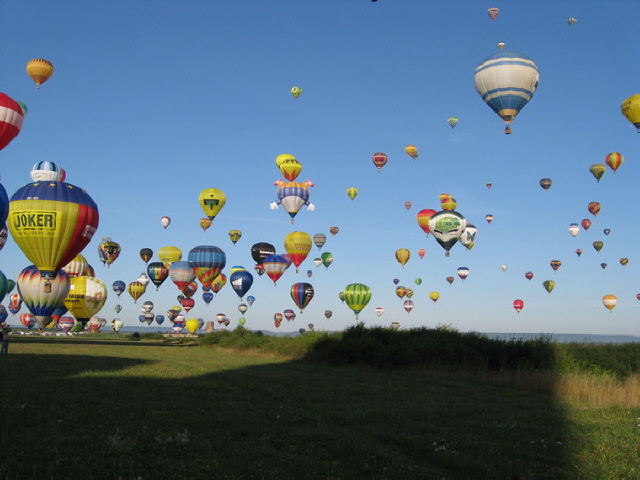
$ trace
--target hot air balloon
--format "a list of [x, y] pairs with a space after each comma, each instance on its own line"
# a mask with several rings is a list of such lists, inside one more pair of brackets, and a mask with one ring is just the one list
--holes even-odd
[[395, 290], [396, 295], [400, 298], [402, 299], [406, 294], [407, 292], [407, 288], [403, 286], [398, 286]]
[[500, 12], [499, 8], [494, 7], [490, 7], [489, 9], [488, 7], [487, 13], [491, 20], [493, 20], [498, 17], [498, 16]]
[[356, 320], [358, 319], [358, 314], [364, 309], [371, 299], [372, 293], [370, 288], [366, 285], [359, 283], [353, 283], [346, 286], [343, 291], [347, 306], [354, 312]]
[[412, 202], [410, 201], [405, 201], [404, 205], [406, 210], [410, 210], [412, 206]]
[[429, 209], [424, 209], [419, 211], [416, 217], [418, 223], [420, 227], [427, 235], [430, 233], [429, 224], [429, 220], [433, 215], [437, 213], [435, 210]]
[[145, 263], [145, 264], [149, 262], [149, 261], [153, 256], [153, 250], [149, 248], [142, 248], [139, 253], [140, 257]]
[[211, 284], [211, 288], [215, 295], [216, 294], [217, 294], [226, 283], [227, 282], [227, 278], [225, 274], [224, 273], [220, 273], [214, 280]]
[[64, 182], [36, 182], [25, 185], [13, 194], [9, 203], [9, 226], [13, 239], [31, 262], [37, 267], [44, 278], [54, 278], [58, 270], [68, 264], [89, 242], [98, 226], [99, 216], [96, 204], [83, 189]]
[[530, 281], [534, 276], [533, 272], [529, 271], [528, 270], [525, 274], [525, 278], [526, 278]]
[[445, 194], [438, 195], [441, 202], [441, 206], [442, 210], [450, 211], [455, 209], [457, 207], [457, 203], [455, 199], [450, 195], [445, 193]]
[[588, 211], [595, 217], [598, 215], [601, 209], [601, 204], [598, 202], [590, 202], [588, 205]]
[[105, 284], [100, 280], [94, 277], [84, 276], [80, 276], [71, 279], [70, 289], [68, 294], [64, 301], [65, 305], [73, 316], [85, 326], [90, 318], [99, 312], [107, 298], [107, 290]]
[[14, 315], [21, 309], [22, 304], [22, 300], [21, 296], [17, 293], [13, 294], [9, 297], [8, 307], [10, 312]]
[[619, 259], [619, 263], [623, 266], [629, 265], [628, 264], [629, 260], [627, 260], [629, 259], [624, 257]]
[[324, 314], [327, 319], [330, 319], [332, 316], [332, 311], [330, 310], [325, 310]]
[[447, 278], [446, 276], [446, 281], [450, 284], [452, 284], [454, 282], [455, 278], [452, 276], [448, 276]]
[[524, 306], [524, 301], [520, 299], [516, 299], [513, 303], [513, 306], [517, 313], [520, 313]]
[[142, 306], [141, 309], [142, 312], [145, 313], [151, 312], [153, 310], [154, 306], [153, 302], [149, 301], [145, 301]]
[[[26, 328], [31, 329], [35, 324], [36, 323], [34, 315], [30, 313], [22, 313], [20, 317], [20, 323]], [[41, 327], [42, 330], [45, 327]]]
[[429, 297], [435, 304], [440, 297], [440, 296], [439, 292], [435, 291], [433, 291], [429, 293]]
[[255, 301], [255, 297], [250, 295], [250, 296], [247, 297], [247, 304], [251, 307]]
[[603, 247], [604, 243], [601, 241], [594, 241], [593, 244], [594, 249], [599, 253]]
[[405, 147], [405, 151], [411, 158], [415, 159], [418, 158], [419, 155], [417, 147], [413, 145], [408, 145]]
[[195, 275], [191, 266], [190, 267], [190, 262], [184, 261], [176, 261], [171, 264], [169, 271], [169, 276], [174, 283], [178, 288], [179, 291], [184, 291], [185, 287], [191, 282], [195, 279]]
[[41, 161], [34, 164], [30, 173], [33, 182], [50, 181], [61, 181], [63, 173], [62, 169], [54, 162], [50, 161]]
[[151, 282], [155, 285], [158, 291], [159, 288], [169, 275], [169, 270], [164, 263], [160, 262], [151, 262], [147, 267], [147, 274]]
[[382, 167], [386, 164], [388, 159], [387, 155], [381, 152], [376, 152], [372, 157], [372, 161], [374, 164], [378, 169], [380, 171]]
[[[8, 228], [5, 222], [0, 229], [0, 249], [1, 251], [4, 247], [6, 243], [8, 236]], [[7, 202], [3, 204], [8, 207], [8, 202]]]
[[469, 273], [469, 268], [465, 267], [460, 267], [457, 269], [457, 273], [459, 277], [463, 280], [464, 280], [468, 277]]
[[260, 242], [255, 244], [251, 247], [251, 255], [253, 259], [258, 265], [262, 265], [264, 261], [267, 257], [271, 255], [275, 255], [276, 251], [275, 247], [268, 243], [264, 242]]
[[429, 220], [429, 228], [438, 243], [448, 252], [458, 240], [462, 233], [465, 229], [467, 224], [466, 220], [462, 215], [455, 211], [449, 211], [443, 210], [433, 215]]
[[114, 311], [115, 309], [116, 314], [120, 313], [121, 310], [122, 312], [122, 306], [120, 304], [116, 304], [114, 307]]
[[135, 281], [128, 284], [127, 289], [130, 295], [134, 300], [134, 303], [136, 303], [138, 298], [144, 294], [146, 290], [146, 288], [141, 282]]
[[410, 252], [409, 250], [405, 248], [401, 248], [401, 249], [396, 250], [395, 255], [397, 261], [404, 267], [410, 258]]
[[447, 119], [447, 123], [451, 126], [452, 130], [457, 125], [459, 120], [458, 119], [457, 117], [450, 117]]
[[304, 309], [310, 302], [314, 295], [314, 290], [312, 285], [307, 283], [301, 282], [302, 283], [297, 283], [292, 286], [290, 292], [292, 298], [294, 302], [299, 308], [301, 313], [302, 313]]
[[507, 271], [508, 267], [506, 264], [502, 264], [504, 265], [500, 265], [502, 266], [500, 267], [503, 272], [503, 273]]
[[229, 278], [231, 285], [241, 301], [251, 287], [253, 283], [253, 276], [249, 272], [245, 270], [236, 271], [231, 274]]
[[560, 268], [561, 264], [561, 261], [559, 260], [552, 260], [550, 263], [551, 268], [555, 271], [556, 271]]
[[296, 86], [295, 86], [291, 88], [291, 93], [294, 98], [298, 98], [301, 93], [302, 93], [302, 89], [300, 87]]
[[36, 322], [41, 330], [45, 328], [52, 320], [51, 316], [60, 305], [63, 305], [70, 289], [70, 279], [63, 270], [59, 270], [53, 279], [46, 279], [41, 276], [39, 271], [33, 264], [20, 272], [17, 281], [18, 291], [24, 303], [34, 317]]
[[411, 300], [405, 300], [403, 304], [403, 307], [408, 314], [409, 314], [414, 307], [414, 302]]
[[505, 42], [498, 42], [498, 47], [501, 51], [502, 50], [505, 48], [506, 45]]
[[358, 195], [358, 189], [353, 187], [346, 189], [347, 196], [352, 200]]
[[195, 300], [191, 298], [183, 298], [180, 302], [180, 304], [184, 310], [188, 313], [195, 305]]
[[117, 333], [123, 328], [124, 324], [121, 319], [117, 318], [114, 318], [110, 323], [110, 327]]
[[199, 202], [203, 211], [208, 218], [213, 221], [220, 211], [224, 206], [226, 202], [226, 196], [223, 191], [215, 188], [207, 188], [202, 190], [199, 196]]
[[568, 17], [567, 21], [568, 25], [572, 26], [576, 24], [577, 23], [577, 19], [574, 17]]
[[25, 114], [20, 104], [4, 93], [0, 93], [0, 150], [4, 149], [20, 132]]
[[43, 59], [33, 59], [27, 62], [26, 69], [27, 73], [36, 84], [36, 86], [39, 90], [41, 84], [45, 82], [52, 76], [54, 72], [54, 68], [51, 62], [47, 60]]
[[281, 162], [278, 166], [279, 169], [282, 174], [289, 182], [293, 182], [297, 178], [300, 173], [302, 169], [302, 164], [298, 160], [294, 159], [289, 159]]
[[636, 128], [638, 133], [640, 133], [640, 94], [634, 94], [621, 103], [621, 112]]
[[485, 217], [485, 219], [489, 225], [493, 221], [494, 217], [492, 214], [487, 214]]
[[610, 167], [614, 172], [614, 174], [624, 161], [624, 156], [617, 152], [611, 152], [605, 157], [605, 161], [606, 165]]
[[555, 282], [552, 280], [545, 280], [542, 284], [546, 291], [550, 294], [555, 287]]
[[611, 312], [615, 307], [617, 304], [617, 298], [616, 296], [611, 294], [607, 294], [602, 297], [602, 301], [604, 306]]
[[215, 295], [211, 292], [203, 292], [202, 297], [206, 305], [209, 305], [212, 300], [213, 300], [214, 296]]
[[578, 235], [580, 231], [580, 228], [578, 224], [574, 223], [572, 223], [568, 228], [569, 233], [574, 237]]
[[71, 278], [88, 274], [88, 264], [85, 257], [81, 254], [78, 254], [67, 264], [62, 268], [65, 272]]
[[541, 187], [542, 188], [546, 191], [548, 191], [550, 188], [552, 184], [552, 180], [548, 178], [542, 178], [539, 183]]
[[607, 263], [601, 263], [600, 265], [603, 270], [606, 269], [607, 265]]
[[122, 281], [118, 280], [113, 282], [112, 287], [113, 291], [115, 292], [118, 297], [124, 292], [126, 288], [126, 284]]
[[399, 279], [395, 278], [393, 280], [394, 285], [399, 285], [397, 284], [401, 281]]
[[426, 250], [422, 248], [420, 249], [418, 249], [418, 256], [422, 259], [423, 259], [426, 253]]
[[510, 133], [510, 124], [519, 112], [532, 98], [537, 88], [539, 80], [539, 71], [532, 59], [525, 55], [517, 53], [501, 51], [487, 57], [477, 66], [474, 79], [476, 88], [483, 101], [497, 114], [503, 119], [506, 124], [505, 133]]
[[329, 232], [333, 235], [335, 236], [339, 232], [339, 228], [337, 226], [333, 226], [329, 228]]
[[583, 219], [581, 222], [582, 227], [586, 230], [588, 230], [590, 227], [592, 223], [591, 220], [587, 219]]
[[204, 287], [208, 287], [222, 271], [226, 264], [226, 255], [223, 250], [215, 246], [205, 245], [201, 245], [190, 250], [188, 257], [188, 264], [195, 276]]
[[475, 240], [477, 229], [473, 224], [468, 223], [462, 233], [459, 239], [460, 243], [466, 247], [469, 252], [475, 244]]
[[308, 187], [313, 186], [313, 183], [308, 181], [304, 182], [283, 182], [279, 180], [276, 184], [279, 186], [277, 193], [277, 201], [269, 205], [271, 209], [277, 209], [278, 205], [282, 205], [285, 211], [290, 215], [292, 225], [294, 222], [294, 218], [303, 206], [307, 206], [309, 211], [315, 208], [309, 201], [310, 192]]
[[293, 264], [295, 265], [297, 274], [299, 265], [306, 259], [312, 247], [312, 240], [310, 235], [304, 232], [298, 231], [294, 231], [285, 236], [284, 243], [284, 248], [289, 255]]
[[172, 246], [166, 246], [161, 248], [158, 252], [158, 259], [164, 264], [167, 269], [169, 269], [172, 263], [176, 261], [180, 261], [182, 257], [182, 251], [178, 247]]
[[375, 310], [375, 312], [378, 317], [382, 315], [384, 313], [384, 309], [381, 307], [376, 307]]
[[117, 259], [121, 251], [121, 247], [118, 243], [113, 241], [109, 238], [103, 238], [101, 243], [98, 245], [98, 249], [99, 257], [103, 264], [109, 266]]
[[321, 256], [322, 264], [328, 269], [329, 266], [333, 263], [334, 259], [334, 258], [331, 252], [323, 252]]
[[296, 317], [296, 313], [291, 309], [287, 309], [283, 311], [284, 318], [289, 322], [293, 321]]
[[596, 163], [597, 164], [592, 164], [589, 168], [590, 173], [594, 176], [598, 183], [606, 171], [606, 167], [604, 164]]
[[412, 289], [410, 288], [406, 288], [406, 291], [405, 296], [408, 298], [412, 298], [412, 297], [414, 293]]
[[579, 258], [582, 253], [582, 250], [580, 249], [576, 249], [575, 253], [576, 253]]
[[166, 229], [170, 224], [171, 222], [171, 218], [167, 216], [163, 216], [162, 218], [161, 216], [160, 222], [162, 226], [162, 227]]
[[309, 269], [308, 271], [307, 269], [307, 275], [310, 279], [313, 275], [313, 271]]

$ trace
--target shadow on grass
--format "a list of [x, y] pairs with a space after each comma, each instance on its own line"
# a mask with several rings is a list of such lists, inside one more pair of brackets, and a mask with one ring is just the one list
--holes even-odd
[[[145, 477], [150, 478], [204, 477], [217, 478], [386, 478], [453, 477], [574, 477], [566, 446], [567, 422], [565, 413], [550, 395], [493, 387], [476, 382], [415, 371], [383, 372], [363, 367], [331, 367], [249, 358], [241, 368], [213, 371], [214, 360], [203, 362], [201, 358], [224, 360], [225, 355], [204, 348], [192, 351], [194, 376], [162, 379], [158, 361], [110, 356], [17, 353], [0, 358], [2, 373], [0, 441], [3, 450], [0, 477], [35, 478]], [[132, 367], [148, 376], [132, 376], [126, 372]], [[183, 350], [175, 358], [192, 355]]]

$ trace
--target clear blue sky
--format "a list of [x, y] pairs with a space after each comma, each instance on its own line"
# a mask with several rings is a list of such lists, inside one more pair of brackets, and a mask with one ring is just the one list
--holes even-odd
[[[640, 334], [638, 224], [638, 135], [620, 112], [620, 102], [640, 91], [636, 21], [640, 10], [636, 1], [509, 2], [384, 0], [364, 0], [112, 1], [106, 2], [5, 0], [0, 7], [4, 25], [0, 52], [2, 91], [30, 107], [21, 133], [0, 155], [2, 182], [10, 195], [27, 182], [34, 162], [52, 159], [67, 170], [67, 181], [86, 189], [100, 207], [98, 234], [83, 252], [111, 292], [101, 315], [111, 321], [117, 303], [126, 326], [137, 326], [141, 302], [151, 300], [158, 315], [175, 305], [178, 289], [168, 279], [157, 293], [151, 284], [136, 306], [126, 292], [118, 299], [109, 287], [117, 279], [130, 283], [146, 269], [138, 250], [175, 244], [185, 253], [199, 244], [217, 245], [227, 253], [227, 268], [241, 264], [253, 273], [252, 244], [266, 240], [284, 254], [283, 239], [292, 230], [326, 233], [335, 262], [328, 268], [314, 266], [315, 247], [296, 275], [291, 267], [274, 287], [268, 276], [256, 276], [250, 293], [257, 300], [245, 315], [249, 329], [273, 329], [273, 314], [295, 306], [288, 291], [295, 282], [310, 282], [317, 293], [302, 315], [280, 329], [291, 332], [312, 322], [317, 329], [337, 330], [355, 322], [352, 312], [338, 298], [338, 292], [353, 281], [370, 285], [374, 296], [359, 318], [369, 324], [413, 326], [450, 324], [463, 331]], [[513, 135], [503, 135], [503, 122], [481, 100], [472, 84], [476, 64], [497, 50], [501, 40], [508, 50], [530, 55], [541, 71], [538, 92], [513, 123]], [[456, 197], [459, 212], [479, 229], [472, 252], [456, 244], [450, 256], [418, 227], [415, 213], [424, 208], [438, 209], [438, 194], [446, 192]], [[313, 212], [302, 209], [292, 226], [285, 211], [268, 209], [277, 196], [273, 182], [282, 177], [273, 160], [280, 153], [294, 154], [304, 166], [300, 178], [312, 180]], [[196, 293], [196, 307], [186, 316], [210, 320], [224, 312], [234, 325], [240, 316], [237, 294], [227, 285], [208, 307]], [[228, 202], [207, 232], [200, 230], [198, 193], [209, 186], [224, 190]], [[42, 57], [55, 64], [55, 75], [38, 91], [24, 71], [27, 60]], [[11, 279], [30, 263], [10, 238], [0, 255], [0, 268]], [[609, 170], [598, 185], [587, 169], [615, 150], [627, 160], [615, 175]], [[103, 236], [121, 243], [121, 257], [107, 270], [99, 261], [96, 248]], [[603, 206], [591, 229], [571, 238], [567, 226], [591, 217], [586, 205], [595, 199]], [[394, 278], [414, 290], [415, 309], [408, 315], [395, 294]], [[390, 161], [380, 172], [371, 164], [372, 153], [387, 152]], [[618, 306], [609, 314], [600, 301], [604, 294], [618, 295]], [[413, 255], [404, 268], [394, 259], [397, 248], [408, 248]], [[414, 161], [403, 152], [407, 143], [417, 145], [421, 156]], [[227, 236], [230, 229], [240, 229], [244, 235], [234, 247]], [[455, 273], [459, 266], [469, 267], [470, 275], [463, 283]], [[545, 176], [554, 184], [546, 194], [537, 183]], [[557, 282], [551, 295], [541, 286], [546, 278]], [[491, 5], [502, 11], [493, 22], [485, 11]], [[511, 306], [514, 298], [526, 301], [520, 315]], [[450, 115], [460, 118], [455, 131], [445, 122]], [[606, 245], [598, 255], [590, 244], [601, 239]], [[304, 90], [297, 100], [288, 92], [296, 84]], [[360, 191], [353, 202], [344, 192], [351, 186]], [[165, 231], [158, 220], [165, 214], [173, 219]], [[431, 290], [442, 294], [436, 305], [427, 296]], [[562, 267], [554, 273], [548, 262], [561, 259]], [[328, 233], [334, 224], [341, 229], [336, 237]], [[523, 274], [530, 269], [536, 276], [529, 282]], [[416, 253], [420, 247], [428, 252], [422, 261]], [[579, 19], [575, 26], [567, 25], [569, 15]], [[484, 219], [486, 213], [495, 215], [491, 226]], [[384, 307], [385, 313], [377, 318], [374, 307]], [[457, 277], [451, 286], [444, 280], [449, 275]]]

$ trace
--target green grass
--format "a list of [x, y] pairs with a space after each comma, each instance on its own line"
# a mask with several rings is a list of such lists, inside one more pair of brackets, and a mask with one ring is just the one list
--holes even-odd
[[[598, 407], [556, 396], [553, 392], [503, 386], [487, 381], [487, 376], [423, 368], [385, 369], [364, 365], [330, 366], [271, 355], [250, 355], [226, 350], [213, 341], [214, 348], [202, 348], [189, 343], [173, 344], [157, 339], [131, 340], [123, 336], [113, 339], [12, 338], [9, 356], [0, 357], [2, 380], [0, 395], [0, 477], [35, 478], [143, 477], [292, 478], [539, 477], [636, 478], [640, 475], [638, 453], [640, 408]], [[308, 351], [318, 343], [307, 338], [300, 349]], [[252, 339], [245, 348], [261, 351]]]

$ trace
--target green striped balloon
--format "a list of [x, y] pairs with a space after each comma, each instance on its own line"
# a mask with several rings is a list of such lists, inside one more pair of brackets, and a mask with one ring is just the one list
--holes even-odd
[[364, 284], [354, 283], [346, 286], [343, 291], [346, 304], [354, 311], [356, 320], [358, 319], [358, 315], [370, 301], [372, 293], [370, 288]]

